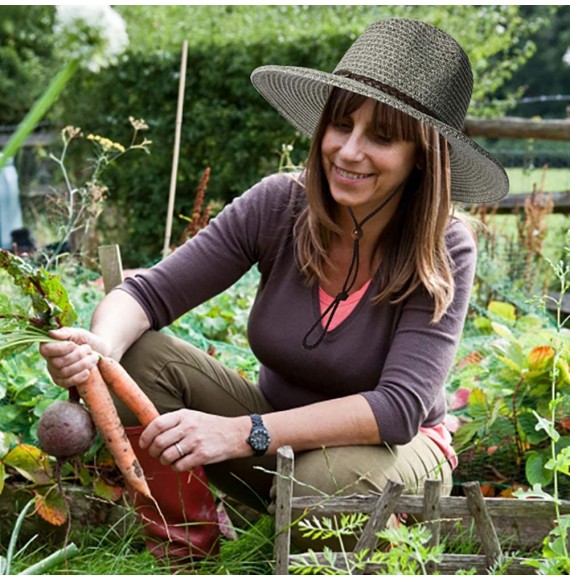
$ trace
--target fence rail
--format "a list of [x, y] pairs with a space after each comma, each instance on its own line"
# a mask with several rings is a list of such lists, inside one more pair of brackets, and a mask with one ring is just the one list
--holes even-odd
[[[505, 214], [510, 213], [519, 208], [524, 208], [525, 200], [533, 194], [513, 194], [515, 195], [510, 195], [493, 205], [489, 205], [488, 207], [493, 209], [493, 212], [499, 214]], [[570, 192], [556, 192], [554, 193], [545, 193], [546, 196], [551, 197], [554, 204], [553, 213], [567, 214], [570, 213]]]

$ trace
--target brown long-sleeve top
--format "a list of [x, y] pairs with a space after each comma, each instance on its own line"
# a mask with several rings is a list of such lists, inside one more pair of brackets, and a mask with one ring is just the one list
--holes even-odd
[[444, 383], [453, 363], [466, 315], [476, 262], [476, 243], [465, 225], [455, 219], [450, 221], [446, 241], [454, 266], [455, 294], [453, 302], [440, 322], [432, 325], [433, 301], [422, 286], [400, 304], [375, 304], [370, 300], [378, 291], [378, 281], [373, 279], [362, 299], [346, 319], [328, 335], [317, 349], [304, 350], [302, 340], [308, 329], [320, 315], [318, 284], [308, 286], [296, 263], [293, 242], [294, 214], [304, 202], [304, 190], [291, 174], [277, 174], [263, 180], [231, 203], [204, 229], [164, 260], [145, 273], [125, 280], [121, 288], [132, 295], [145, 310], [152, 328], [159, 329], [169, 324], [189, 310], [228, 288], [255, 264], [260, 271], [260, 283], [248, 322], [248, 337], [252, 350], [260, 362], [259, 385], [266, 398], [277, 411], [352, 394], [361, 394], [369, 403], [377, 420], [382, 440], [388, 444], [403, 444], [411, 440], [422, 426], [435, 426], [443, 420], [446, 410]]

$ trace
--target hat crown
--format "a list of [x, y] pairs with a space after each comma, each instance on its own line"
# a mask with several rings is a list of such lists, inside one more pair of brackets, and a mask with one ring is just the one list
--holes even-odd
[[389, 19], [373, 23], [350, 47], [335, 69], [334, 74], [354, 76], [372, 84], [380, 84], [417, 108], [459, 130], [463, 127], [473, 88], [473, 77], [468, 57], [458, 43], [450, 36], [441, 30], [423, 22], [406, 19]]

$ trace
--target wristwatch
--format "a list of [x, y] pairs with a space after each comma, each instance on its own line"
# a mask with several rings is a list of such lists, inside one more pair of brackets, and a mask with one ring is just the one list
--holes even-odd
[[268, 431], [264, 425], [261, 416], [258, 414], [251, 414], [250, 417], [252, 421], [252, 428], [249, 436], [246, 440], [253, 450], [255, 455], [258, 456], [264, 455], [270, 445], [271, 439]]

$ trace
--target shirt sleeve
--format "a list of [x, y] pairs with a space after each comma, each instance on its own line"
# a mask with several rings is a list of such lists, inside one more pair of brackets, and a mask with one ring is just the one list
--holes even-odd
[[442, 394], [447, 376], [453, 364], [461, 336], [468, 307], [474, 277], [476, 261], [476, 245], [473, 237], [465, 225], [459, 221], [454, 221], [447, 233], [446, 240], [452, 261], [455, 286], [454, 298], [444, 317], [436, 324], [431, 323], [434, 307], [433, 300], [422, 285], [405, 301], [395, 330], [393, 340], [381, 376], [379, 384], [375, 390], [362, 393], [371, 406], [377, 420], [382, 441], [394, 445], [407, 443], [416, 435], [428, 416], [434, 416], [434, 406], [441, 408], [435, 412], [442, 419], [445, 413], [445, 399]]
[[233, 284], [266, 254], [272, 249], [266, 233], [272, 231], [272, 224], [280, 203], [286, 203], [287, 192], [282, 178], [265, 178], [265, 179], [227, 205], [206, 227], [176, 250], [169, 256], [144, 273], [125, 280], [118, 288], [130, 294], [137, 300], [144, 310], [153, 329], [159, 329], [170, 324], [189, 310], [227, 289]]

